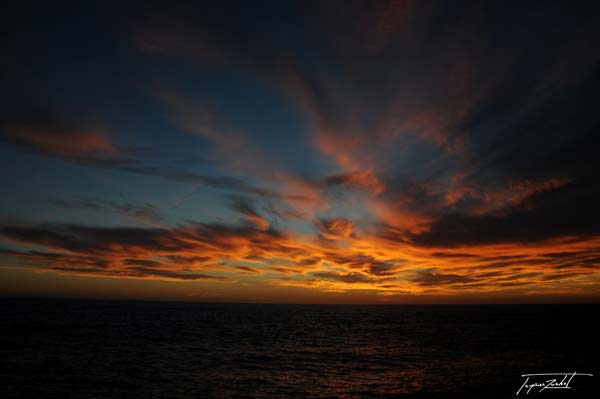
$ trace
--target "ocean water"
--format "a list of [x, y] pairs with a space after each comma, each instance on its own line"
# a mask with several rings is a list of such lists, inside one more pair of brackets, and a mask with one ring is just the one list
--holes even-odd
[[[211, 304], [39, 299], [1, 299], [0, 304], [0, 397], [61, 398], [316, 398], [489, 397], [597, 397], [600, 370], [597, 320], [600, 307], [596, 305], [490, 305], [391, 306]], [[593, 373], [593, 377], [576, 375], [568, 388], [516, 393], [524, 381], [522, 374], [547, 372]]]

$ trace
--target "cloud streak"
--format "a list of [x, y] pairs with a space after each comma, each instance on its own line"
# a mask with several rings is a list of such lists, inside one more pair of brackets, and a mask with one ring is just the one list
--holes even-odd
[[93, 227], [72, 224], [36, 225], [5, 225], [0, 228], [0, 240], [19, 249], [2, 249], [3, 267], [23, 267], [69, 274], [195, 281], [266, 283], [281, 286], [295, 286], [330, 292], [351, 292], [357, 289], [367, 289], [389, 294], [398, 292], [418, 294], [469, 294], [476, 295], [507, 290], [546, 294], [556, 291], [580, 291], [597, 281], [600, 264], [600, 241], [596, 238], [565, 237], [527, 246], [522, 244], [498, 244], [439, 249], [418, 247], [411, 244], [381, 238], [364, 233], [345, 236], [345, 243], [282, 232], [259, 225], [241, 226], [192, 223], [174, 228], [139, 228]]

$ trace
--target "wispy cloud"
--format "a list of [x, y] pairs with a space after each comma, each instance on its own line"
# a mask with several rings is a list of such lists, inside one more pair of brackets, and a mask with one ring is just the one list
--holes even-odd
[[30, 118], [8, 119], [0, 121], [0, 137], [26, 150], [48, 156], [60, 158], [73, 162], [95, 166], [111, 166], [130, 162], [128, 154], [115, 146], [107, 133], [97, 128], [86, 129], [68, 124], [64, 121], [52, 116], [35, 115]]
[[119, 203], [112, 201], [99, 200], [79, 198], [73, 199], [55, 199], [49, 200], [49, 203], [67, 209], [71, 209], [78, 208], [101, 212], [108, 210], [112, 211], [134, 220], [152, 224], [157, 224], [161, 222], [163, 218], [158, 207], [150, 203], [146, 203], [139, 205], [128, 203]]
[[369, 235], [365, 233], [345, 235], [344, 243], [287, 233], [260, 225], [230, 226], [214, 224], [191, 223], [173, 228], [92, 227], [80, 225], [5, 225], [0, 228], [0, 237], [6, 243], [22, 249], [4, 249], [1, 254], [4, 267], [11, 266], [16, 260], [21, 267], [68, 273], [107, 276], [193, 280], [236, 281], [243, 278], [259, 279], [253, 283], [266, 282], [277, 285], [293, 285], [328, 291], [348, 291], [359, 289], [421, 293], [482, 293], [523, 286], [531, 293], [546, 293], [556, 289], [579, 289], [595, 281], [597, 268], [600, 264], [600, 243], [597, 238], [565, 237], [528, 245], [507, 243], [442, 249], [417, 247], [409, 243]]

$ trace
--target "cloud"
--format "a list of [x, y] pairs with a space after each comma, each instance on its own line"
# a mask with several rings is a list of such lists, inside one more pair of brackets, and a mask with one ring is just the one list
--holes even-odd
[[269, 266], [268, 259], [276, 256], [286, 258], [297, 259], [300, 264], [307, 255], [307, 250], [273, 229], [264, 230], [251, 227], [229, 227], [221, 225], [193, 223], [179, 228], [92, 227], [72, 224], [60, 224], [29, 226], [5, 225], [0, 227], [0, 237], [15, 244], [39, 247], [43, 250], [27, 251], [3, 250], [2, 255], [26, 261], [33, 267], [45, 269], [66, 271], [76, 269], [79, 274], [86, 272], [93, 275], [140, 276], [150, 275], [156, 277], [191, 279], [206, 279], [210, 277], [196, 275], [198, 270], [221, 270], [224, 261], [246, 272], [254, 271], [243, 263], [264, 261], [263, 265]]
[[124, 259], [123, 262], [124, 265], [135, 266], [152, 267], [161, 266], [161, 262], [145, 259]]
[[249, 222], [253, 224], [258, 228], [262, 230], [268, 230], [270, 225], [269, 220], [262, 216], [257, 212], [251, 199], [246, 197], [236, 196], [231, 196], [231, 205], [234, 210], [238, 212]]
[[118, 213], [128, 218], [136, 221], [140, 221], [145, 223], [156, 224], [161, 222], [163, 218], [159, 209], [154, 205], [150, 203], [145, 203], [141, 205], [137, 205], [128, 203], [118, 203], [111, 201], [98, 200], [79, 198], [66, 200], [54, 199], [49, 201], [49, 203], [68, 209], [79, 208], [102, 212], [108, 210]]
[[190, 280], [194, 281], [201, 280], [208, 280], [227, 281], [227, 279], [223, 277], [209, 275], [201, 273], [177, 272], [167, 270], [155, 269], [151, 269], [143, 267], [129, 267], [125, 273], [120, 274], [126, 277], [157, 277], [165, 279], [186, 280]]
[[355, 227], [353, 222], [347, 219], [341, 218], [334, 218], [332, 219], [326, 219], [318, 220], [316, 223], [317, 228], [321, 231], [321, 234], [324, 238], [332, 240], [339, 239], [355, 237]]
[[167, 251], [171, 248], [185, 249], [191, 247], [186, 242], [182, 241], [172, 232], [166, 229], [154, 228], [143, 228], [121, 227], [111, 228], [91, 227], [73, 224], [59, 224], [55, 225], [23, 226], [1, 226], [0, 234], [10, 239], [18, 242], [41, 245], [50, 249], [63, 250], [75, 253], [92, 254], [110, 254], [114, 251], [125, 250], [135, 253], [142, 253], [149, 249], [160, 251]]
[[[437, 249], [415, 246], [410, 243], [386, 240], [364, 233], [350, 240], [343, 246], [332, 246], [318, 239], [278, 231], [270, 227], [266, 230], [250, 225], [230, 226], [218, 224], [190, 223], [173, 228], [95, 227], [69, 224], [35, 225], [1, 225], [0, 241], [11, 245], [0, 252], [3, 267], [15, 266], [83, 275], [211, 281], [235, 281], [254, 277], [265, 283], [302, 286], [326, 291], [333, 290], [365, 289], [419, 293], [441, 292], [450, 293], [458, 291], [480, 293], [527, 286], [530, 292], [550, 292], [557, 289], [554, 282], [561, 281], [562, 288], [589, 284], [600, 265], [600, 243], [596, 237], [585, 240], [566, 237], [529, 246], [522, 244], [499, 244]], [[274, 276], [286, 274], [286, 281]]]
[[396, 260], [392, 261], [378, 261], [380, 262], [375, 261], [369, 265], [368, 272], [373, 275], [378, 276], [391, 276], [397, 274], [399, 269], [404, 262]]
[[[304, 109], [311, 123], [314, 145], [324, 155], [333, 158], [342, 171], [325, 178], [325, 185], [367, 190], [375, 198], [367, 202], [373, 215], [418, 244], [483, 244], [492, 242], [542, 240], [566, 234], [594, 234], [597, 210], [591, 205], [598, 192], [588, 173], [598, 165], [590, 151], [599, 144], [592, 134], [598, 121], [595, 117], [580, 118], [576, 115], [593, 115], [598, 82], [579, 66], [596, 65], [597, 57], [588, 53], [572, 64], [561, 56], [564, 50], [542, 46], [536, 56], [524, 54], [531, 43], [538, 41], [519, 25], [524, 41], [509, 51], [483, 46], [486, 37], [475, 34], [487, 18], [484, 9], [477, 8], [470, 12], [460, 7], [452, 10], [446, 26], [439, 29], [427, 49], [417, 45], [423, 37], [409, 21], [415, 18], [430, 19], [435, 10], [406, 5], [381, 6], [383, 11], [366, 9], [360, 5], [350, 5], [347, 12], [368, 15], [353, 34], [366, 39], [372, 31], [381, 31], [390, 15], [402, 16], [401, 34], [412, 34], [416, 47], [399, 37], [395, 47], [386, 39], [380, 50], [390, 46], [382, 58], [397, 68], [380, 80], [378, 72], [388, 70], [375, 60], [358, 57], [363, 49], [353, 41], [339, 51], [357, 62], [340, 64], [335, 51], [327, 61], [336, 70], [335, 74], [309, 68], [293, 59], [289, 64], [272, 64], [283, 69], [281, 73], [272, 75], [285, 92]], [[550, 95], [539, 91], [549, 83], [545, 78], [523, 82], [522, 72], [553, 69], [556, 64], [579, 76]], [[411, 192], [394, 177], [412, 172], [419, 189]], [[336, 26], [328, 32], [335, 37], [348, 33], [349, 26]], [[490, 36], [503, 40], [500, 25], [492, 24]], [[568, 32], [574, 43], [587, 43], [578, 31]], [[560, 18], [560, 12], [554, 10], [547, 18]], [[584, 28], [585, 34], [596, 33], [598, 28]], [[402, 164], [402, 158], [410, 158], [412, 163]], [[534, 153], [526, 148], [538, 148]]]
[[73, 126], [56, 117], [41, 114], [26, 118], [6, 118], [0, 121], [0, 137], [9, 142], [33, 152], [44, 155], [64, 159], [75, 163], [86, 164], [92, 166], [109, 166], [131, 162], [128, 155], [114, 145], [106, 132], [98, 129], [83, 129], [77, 126]]
[[[147, 176], [151, 176], [182, 183], [200, 185], [222, 190], [227, 190], [256, 196], [301, 202], [309, 201], [309, 198], [299, 193], [283, 193], [250, 185], [241, 177], [225, 176], [210, 176], [190, 171], [178, 166], [165, 165], [161, 166], [150, 165], [135, 155], [143, 155], [143, 150], [117, 147], [105, 131], [87, 130], [74, 122], [68, 122], [57, 117], [40, 114], [24, 118], [6, 118], [0, 121], [0, 138], [14, 145], [43, 156], [55, 158], [82, 166], [114, 170]], [[160, 218], [156, 209], [151, 209], [153, 205], [132, 206], [125, 204], [107, 203], [101, 204], [97, 203], [98, 207], [109, 208], [130, 216], [157, 222]], [[78, 204], [71, 205], [90, 209], [94, 207], [89, 201], [80, 200]], [[68, 204], [63, 200], [63, 206]]]
[[337, 281], [348, 284], [365, 283], [369, 283], [374, 281], [366, 275], [357, 272], [353, 272], [345, 274], [341, 274], [332, 272], [320, 272], [312, 274], [316, 278]]
[[463, 283], [471, 283], [477, 281], [477, 280], [468, 277], [455, 274], [447, 274], [439, 273], [431, 271], [418, 271], [412, 281], [422, 286], [431, 286]]
[[600, 215], [595, 199], [598, 194], [597, 189], [586, 184], [572, 183], [532, 194], [525, 202], [507, 207], [496, 213], [489, 213], [482, 215], [447, 214], [442, 216], [426, 232], [411, 235], [412, 242], [418, 245], [433, 246], [446, 246], [477, 245], [506, 242], [532, 242], [544, 240], [563, 235], [584, 236], [593, 236], [598, 235], [597, 227], [600, 222]]
[[376, 176], [373, 168], [372, 167], [362, 171], [355, 171], [326, 177], [325, 182], [328, 186], [341, 186], [345, 188], [356, 189], [360, 190], [365, 189], [371, 192], [375, 195], [382, 193], [385, 189], [384, 183]]

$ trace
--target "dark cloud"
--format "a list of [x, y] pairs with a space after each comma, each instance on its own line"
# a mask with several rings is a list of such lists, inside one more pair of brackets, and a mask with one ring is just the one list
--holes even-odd
[[[205, 186], [221, 190], [226, 190], [260, 197], [301, 201], [308, 199], [300, 194], [287, 195], [248, 184], [241, 178], [229, 176], [210, 176], [193, 172], [179, 166], [149, 166], [140, 156], [149, 156], [147, 149], [120, 147], [113, 143], [110, 136], [100, 129], [86, 129], [81, 122], [69, 121], [51, 114], [35, 113], [26, 117], [10, 117], [0, 118], [0, 138], [19, 147], [40, 155], [55, 158], [78, 165], [103, 169], [109, 169], [142, 175], [157, 177], [181, 183]], [[181, 157], [174, 157], [175, 164], [181, 164]], [[80, 203], [81, 207], [90, 207], [91, 204]], [[134, 209], [124, 210], [136, 213]], [[165, 162], [170, 157], [162, 157]], [[150, 154], [156, 159], [157, 154]], [[197, 157], [192, 160], [198, 163]], [[202, 163], [208, 162], [202, 159]]]
[[508, 281], [516, 280], [520, 279], [524, 279], [532, 277], [536, 277], [542, 275], [542, 273], [538, 272], [530, 272], [528, 273], [518, 273], [508, 276], [499, 278], [494, 280], [495, 282]]
[[171, 230], [163, 229], [116, 227], [93, 227], [71, 224], [57, 224], [53, 225], [25, 226], [0, 226], [0, 234], [5, 237], [18, 242], [41, 245], [51, 248], [66, 250], [79, 253], [112, 253], [116, 247], [127, 248], [132, 251], [150, 249], [164, 251], [168, 251], [174, 248], [181, 249], [191, 248], [191, 245], [177, 238]]
[[142, 175], [158, 177], [169, 180], [188, 184], [201, 185], [222, 190], [227, 190], [260, 197], [280, 199], [290, 199], [298, 201], [307, 201], [306, 197], [300, 194], [288, 195], [265, 189], [248, 184], [243, 179], [229, 176], [221, 176], [213, 177], [188, 171], [181, 169], [166, 167], [158, 167], [139, 165], [128, 165], [117, 168], [120, 170]]
[[476, 282], [478, 280], [468, 277], [455, 274], [449, 274], [439, 273], [431, 271], [418, 271], [412, 281], [422, 286], [434, 286], [441, 285], [460, 284]]
[[369, 255], [361, 254], [351, 254], [331, 252], [326, 252], [327, 259], [337, 264], [342, 265], [350, 269], [365, 269], [378, 260]]
[[413, 242], [418, 245], [431, 246], [450, 246], [510, 242], [531, 242], [569, 235], [578, 236], [592, 236], [599, 235], [600, 213], [596, 200], [600, 194], [597, 187], [586, 184], [573, 183], [555, 189], [535, 194], [522, 203], [512, 207], [506, 208], [495, 214], [487, 214], [479, 216], [452, 214], [441, 216], [426, 233], [412, 235]]
[[211, 260], [211, 257], [205, 256], [192, 256], [170, 255], [166, 255], [165, 257], [169, 262], [180, 265], [193, 265], [197, 263], [203, 263]]
[[141, 267], [132, 267], [120, 274], [124, 276], [139, 277], [157, 277], [181, 280], [189, 280], [193, 281], [198, 280], [208, 280], [227, 281], [227, 279], [223, 277], [210, 275], [199, 273], [179, 272], [175, 271]]
[[102, 211], [109, 210], [115, 212], [132, 219], [144, 222], [153, 223], [159, 223], [163, 218], [159, 209], [154, 205], [150, 203], [145, 203], [141, 205], [137, 205], [128, 203], [117, 203], [113, 201], [96, 200], [80, 198], [66, 200], [62, 199], [55, 199], [48, 201], [52, 204], [68, 209], [78, 208], [89, 209], [95, 211]]
[[559, 280], [577, 277], [585, 276], [587, 274], [585, 273], [565, 273], [561, 274], [556, 274], [544, 276], [542, 279], [546, 281]]
[[65, 119], [50, 112], [42, 112], [18, 116], [4, 116], [0, 118], [0, 138], [25, 150], [46, 156], [59, 158], [72, 163], [95, 167], [116, 167], [136, 162], [129, 150], [120, 148], [113, 143], [110, 136], [100, 127], [86, 127], [83, 123]]
[[374, 262], [370, 264], [368, 270], [370, 274], [378, 276], [390, 276], [396, 274], [397, 272], [399, 261], [389, 261], [385, 262]]
[[121, 250], [136, 251], [143, 251], [147, 250], [165, 252], [171, 254], [178, 251], [193, 250], [201, 246], [215, 246], [221, 249], [235, 248], [237, 244], [236, 240], [242, 239], [252, 243], [258, 249], [262, 248], [268, 249], [284, 236], [272, 229], [266, 231], [258, 230], [252, 227], [231, 227], [214, 224], [194, 223], [188, 226], [177, 229], [154, 228], [110, 227], [91, 227], [73, 224], [50, 224], [34, 226], [0, 226], [0, 235], [15, 241], [25, 243], [43, 245], [47, 247], [82, 253], [112, 253], [118, 246]]
[[270, 224], [270, 221], [260, 214], [256, 209], [255, 201], [251, 198], [243, 196], [235, 195], [229, 196], [230, 204], [231, 208], [238, 213], [247, 221], [261, 229], [265, 230], [269, 228]]
[[[195, 223], [175, 229], [157, 228], [95, 227], [70, 224], [52, 224], [32, 226], [15, 226], [5, 225], [0, 227], [0, 236], [15, 243], [41, 246], [48, 251], [20, 251], [5, 249], [0, 252], [4, 256], [28, 261], [34, 266], [52, 270], [72, 271], [76, 268], [78, 273], [86, 271], [92, 274], [127, 276], [150, 276], [196, 280], [214, 278], [204, 274], [198, 274], [193, 269], [202, 268], [219, 263], [223, 258], [232, 257], [238, 260], [262, 259], [270, 253], [298, 255], [304, 252], [286, 244], [286, 238], [274, 229], [264, 230], [248, 227], [233, 227]], [[236, 269], [252, 273], [258, 273], [255, 269], [235, 264]]]
[[433, 252], [431, 255], [437, 258], [448, 258], [452, 259], [454, 258], [458, 259], [471, 258], [476, 258], [480, 256], [480, 255], [465, 253], [451, 253], [437, 252]]
[[313, 274], [314, 277], [321, 279], [328, 280], [337, 281], [349, 284], [362, 283], [369, 283], [374, 281], [370, 277], [364, 274], [356, 272], [352, 272], [344, 274], [337, 273], [333, 272], [318, 272]]
[[315, 224], [317, 228], [321, 231], [321, 236], [327, 239], [350, 238], [355, 237], [355, 230], [356, 228], [354, 224], [351, 220], [343, 218], [333, 218], [331, 219], [321, 219], [317, 220]]
[[156, 267], [161, 266], [161, 262], [145, 259], [123, 259], [123, 264], [131, 266]]
[[104, 274], [110, 265], [109, 261], [98, 256], [90, 256], [77, 254], [37, 251], [26, 251], [4, 250], [0, 250], [0, 255], [17, 259], [21, 265], [25, 262], [32, 265], [42, 265], [46, 268], [63, 270], [75, 267], [74, 265], [78, 265], [77, 270], [87, 270], [97, 272], [101, 269]]
[[235, 269], [239, 270], [243, 272], [251, 273], [252, 274], [257, 274], [258, 272], [257, 270], [250, 267], [244, 266], [235, 266]]

